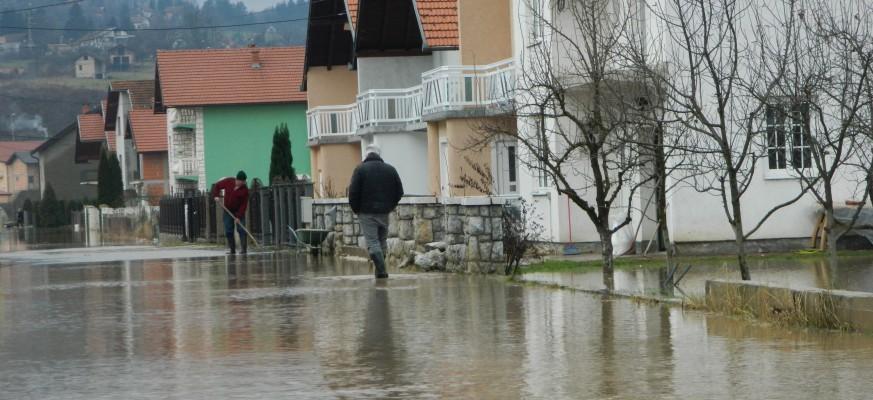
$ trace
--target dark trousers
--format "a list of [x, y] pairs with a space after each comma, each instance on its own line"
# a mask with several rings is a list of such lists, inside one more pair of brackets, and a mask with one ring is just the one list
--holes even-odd
[[358, 216], [360, 227], [366, 243], [371, 259], [373, 259], [377, 275], [386, 274], [386, 267], [385, 258], [387, 254], [387, 242], [389, 219], [388, 214], [359, 214]]
[[[229, 213], [225, 211], [224, 213], [223, 220], [225, 230], [225, 234], [227, 238], [228, 242], [230, 248], [235, 248], [234, 229], [235, 224], [233, 216]], [[240, 217], [240, 224], [235, 227], [239, 235], [241, 243], [247, 240], [246, 234], [243, 228], [241, 227], [245, 225], [245, 219]]]

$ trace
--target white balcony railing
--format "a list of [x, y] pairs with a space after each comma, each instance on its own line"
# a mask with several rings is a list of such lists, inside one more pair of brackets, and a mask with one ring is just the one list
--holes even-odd
[[177, 109], [171, 121], [171, 124], [174, 129], [179, 128], [187, 128], [191, 129], [195, 126], [196, 122], [196, 115], [194, 109], [187, 109], [183, 108], [181, 109]]
[[173, 173], [177, 176], [198, 176], [199, 172], [197, 160], [192, 158], [177, 158], [174, 162], [173, 169]]
[[357, 96], [358, 115], [360, 128], [384, 124], [421, 122], [422, 110], [422, 85], [403, 89], [375, 89], [367, 91]]
[[423, 87], [424, 91], [423, 100], [423, 112], [426, 114], [447, 111], [459, 111], [467, 109], [507, 105], [511, 100], [515, 82], [514, 62], [510, 59], [488, 65], [480, 66], [443, 66], [422, 74]]
[[317, 107], [307, 112], [307, 116], [309, 135], [309, 139], [315, 139], [321, 137], [335, 136], [354, 135], [358, 127], [357, 104], [349, 104], [351, 105], [333, 106], [325, 106]]

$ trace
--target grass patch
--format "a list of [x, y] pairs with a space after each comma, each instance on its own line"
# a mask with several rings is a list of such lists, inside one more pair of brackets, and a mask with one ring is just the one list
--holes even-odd
[[[541, 263], [524, 266], [519, 270], [521, 274], [551, 272], [584, 272], [588, 270], [596, 270], [602, 268], [602, 261], [598, 260], [577, 261], [561, 260], [546, 260]], [[806, 261], [827, 260], [827, 253], [814, 250], [802, 250], [797, 252], [783, 253], [752, 254], [748, 256], [749, 263], [764, 262], [802, 260]], [[630, 256], [616, 258], [614, 262], [615, 269], [660, 268], [665, 266], [665, 259], [661, 256], [653, 257]], [[677, 257], [677, 262], [681, 265], [721, 265], [725, 264], [736, 265], [736, 255], [720, 255], [718, 256], [691, 256]], [[847, 259], [867, 257], [873, 258], [873, 250], [863, 250], [859, 251], [846, 251], [838, 253], [840, 260]]]

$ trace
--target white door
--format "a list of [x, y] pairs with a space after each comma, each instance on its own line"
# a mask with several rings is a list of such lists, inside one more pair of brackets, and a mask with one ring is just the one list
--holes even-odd
[[495, 142], [495, 151], [494, 156], [495, 164], [493, 168], [495, 176], [496, 191], [498, 195], [514, 194], [518, 193], [518, 163], [517, 144], [514, 142], [505, 141], [501, 142]]
[[448, 145], [447, 141], [441, 141], [439, 148], [440, 176], [440, 189], [441, 197], [445, 198], [449, 196], [448, 173], [448, 161], [447, 157], [448, 151]]

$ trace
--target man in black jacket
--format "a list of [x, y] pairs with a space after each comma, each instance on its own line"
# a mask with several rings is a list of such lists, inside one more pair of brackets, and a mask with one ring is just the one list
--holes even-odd
[[401, 180], [395, 168], [381, 160], [379, 147], [374, 144], [366, 148], [366, 158], [354, 171], [349, 189], [349, 200], [352, 210], [358, 217], [362, 233], [365, 239], [369, 254], [375, 265], [377, 279], [383, 279], [388, 277], [386, 270], [385, 256], [387, 252], [387, 239], [389, 219], [388, 214], [394, 210], [404, 194]]

